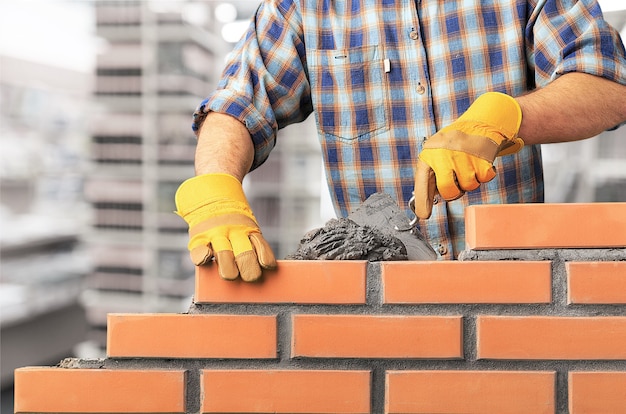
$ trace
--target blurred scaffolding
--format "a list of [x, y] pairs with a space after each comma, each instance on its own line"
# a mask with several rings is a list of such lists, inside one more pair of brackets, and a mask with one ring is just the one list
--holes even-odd
[[[107, 312], [182, 312], [190, 306], [195, 271], [188, 259], [186, 225], [174, 212], [174, 194], [180, 182], [194, 175], [193, 162], [195, 139], [190, 127], [192, 111], [215, 86], [225, 58], [256, 8], [258, 1], [160, 0], [73, 1], [69, 0], [0, 1], [0, 254], [0, 321], [2, 345], [2, 387], [11, 386], [13, 367], [54, 363], [65, 356], [99, 357], [104, 355]], [[293, 251], [304, 232], [323, 225], [333, 214], [325, 183], [313, 117], [304, 123], [281, 130], [277, 147], [263, 166], [247, 176], [243, 186], [265, 235], [279, 259]], [[583, 142], [544, 146], [547, 202], [626, 201], [626, 127]], [[607, 12], [608, 20], [625, 34], [626, 10]], [[35, 59], [21, 54], [29, 48], [24, 34], [27, 27], [39, 48]], [[77, 22], [90, 27], [74, 37], [58, 37]], [[83, 36], [92, 40], [82, 49], [74, 43]], [[83, 57], [81, 69], [69, 65], [70, 60]], [[72, 14], [78, 6], [82, 14]]]

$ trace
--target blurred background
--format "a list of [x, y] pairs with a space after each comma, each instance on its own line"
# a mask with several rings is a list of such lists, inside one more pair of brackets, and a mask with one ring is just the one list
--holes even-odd
[[[174, 212], [174, 193], [181, 182], [192, 176], [195, 138], [191, 130], [191, 114], [202, 99], [214, 89], [226, 55], [239, 38], [259, 1], [177, 0], [78, 1], [66, 0], [0, 0], [0, 359], [3, 414], [12, 412], [13, 369], [33, 365], [54, 365], [66, 357], [100, 358], [105, 356], [107, 312], [184, 312], [190, 307], [195, 272], [188, 259], [186, 225]], [[281, 131], [282, 138], [268, 161], [244, 180], [246, 192], [267, 239], [280, 259], [294, 250], [303, 234], [335, 217], [325, 183], [313, 118]], [[547, 202], [626, 201], [626, 127], [583, 142], [544, 146]], [[608, 20], [626, 36], [626, 6], [622, 0], [600, 1]]]

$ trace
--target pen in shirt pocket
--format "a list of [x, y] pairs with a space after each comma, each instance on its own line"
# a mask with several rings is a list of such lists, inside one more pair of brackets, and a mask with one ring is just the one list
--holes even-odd
[[390, 59], [386, 58], [383, 61], [384, 68], [384, 72], [387, 73], [389, 73], [391, 69], [391, 66]]

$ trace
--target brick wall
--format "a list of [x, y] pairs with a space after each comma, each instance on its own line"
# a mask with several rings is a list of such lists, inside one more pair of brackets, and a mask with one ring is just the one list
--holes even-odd
[[456, 262], [336, 262], [280, 261], [278, 270], [264, 273], [264, 283], [250, 284], [220, 281], [213, 266], [197, 270], [195, 299], [187, 314], [111, 314], [108, 320], [108, 358], [100, 360], [65, 359], [56, 367], [28, 367], [16, 370], [15, 412], [204, 413], [570, 413], [626, 413], [626, 203], [603, 204], [514, 205], [470, 207], [467, 213], [467, 250]]

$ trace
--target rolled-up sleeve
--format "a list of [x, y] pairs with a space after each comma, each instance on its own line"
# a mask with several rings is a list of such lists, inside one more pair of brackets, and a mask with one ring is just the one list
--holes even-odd
[[606, 78], [626, 85], [626, 54], [623, 42], [618, 32], [604, 20], [601, 9], [596, 0], [539, 0], [532, 13], [526, 33], [528, 61], [535, 71], [535, 84], [541, 87], [558, 77], [569, 72], [582, 72]]
[[300, 18], [293, 0], [274, 0], [263, 3], [258, 9], [249, 26], [248, 30], [230, 54], [216, 90], [200, 104], [194, 114], [193, 129], [197, 134], [208, 113], [213, 111], [231, 115], [245, 124], [251, 135], [254, 144], [255, 156], [251, 170], [256, 168], [266, 160], [276, 141], [277, 130], [292, 123], [304, 120], [312, 111], [309, 83], [306, 68], [306, 56]]

